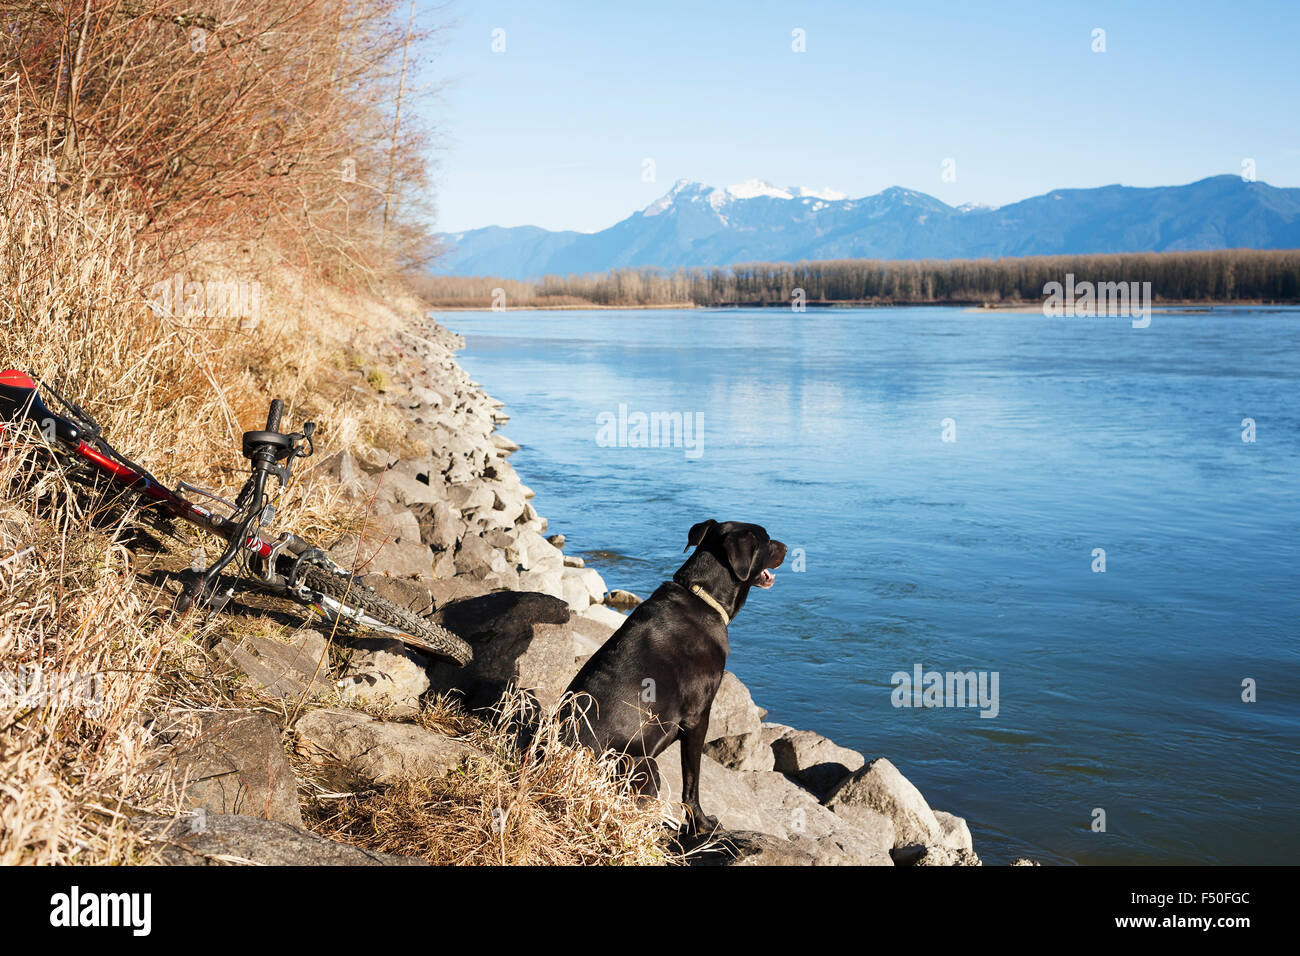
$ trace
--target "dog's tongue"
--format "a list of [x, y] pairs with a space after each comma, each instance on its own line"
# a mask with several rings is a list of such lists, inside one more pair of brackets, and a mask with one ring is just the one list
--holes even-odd
[[768, 569], [764, 569], [755, 583], [759, 588], [772, 588], [775, 579], [773, 573]]

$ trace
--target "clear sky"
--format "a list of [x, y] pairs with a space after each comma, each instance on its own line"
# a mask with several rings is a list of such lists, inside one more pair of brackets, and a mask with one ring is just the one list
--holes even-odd
[[[440, 131], [436, 228], [449, 232], [489, 225], [530, 225], [588, 231], [603, 229], [659, 197], [681, 178], [723, 186], [757, 177], [783, 186], [832, 187], [855, 197], [900, 184], [951, 202], [1006, 203], [1062, 187], [1181, 184], [1221, 173], [1240, 174], [1244, 158], [1254, 159], [1258, 179], [1280, 186], [1300, 186], [1300, 2], [1203, 3], [931, 2], [769, 2], [762, 0], [599, 2], [457, 0], [441, 8], [420, 0], [419, 17], [429, 25], [450, 22], [421, 77], [444, 85], [430, 118]], [[1097, 28], [1104, 30], [1105, 52], [1092, 52]], [[803, 30], [805, 53], [792, 50], [795, 29]], [[504, 30], [504, 52], [492, 51], [496, 29]], [[645, 159], [653, 159], [655, 182], [644, 182]], [[943, 179], [946, 158], [956, 178]]]

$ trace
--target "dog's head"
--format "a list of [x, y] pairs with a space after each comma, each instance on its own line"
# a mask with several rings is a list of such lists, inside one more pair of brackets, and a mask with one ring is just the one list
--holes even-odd
[[697, 556], [702, 552], [712, 555], [718, 566], [728, 572], [737, 589], [737, 599], [733, 610], [739, 610], [750, 587], [771, 588], [775, 581], [773, 570], [781, 565], [787, 553], [786, 545], [769, 537], [765, 529], [759, 525], [737, 522], [720, 522], [711, 519], [696, 524], [690, 529], [685, 550], [695, 547]]

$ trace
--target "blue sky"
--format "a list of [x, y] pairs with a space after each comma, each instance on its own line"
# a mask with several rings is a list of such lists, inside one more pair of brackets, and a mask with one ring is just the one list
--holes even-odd
[[[1006, 203], [1061, 187], [1176, 184], [1240, 170], [1244, 158], [1255, 160], [1258, 179], [1280, 186], [1300, 186], [1300, 69], [1297, 65], [1298, 3], [996, 3], [592, 2], [458, 0], [440, 9], [420, 1], [421, 18], [429, 25], [453, 21], [424, 66], [422, 79], [443, 85], [429, 118], [439, 128], [437, 229], [455, 231], [489, 225], [531, 225], [589, 231], [605, 228], [660, 196], [681, 178], [722, 186], [758, 177], [783, 186], [831, 187], [857, 197], [894, 185], [915, 188], [949, 202]], [[1105, 29], [1105, 53], [1091, 51], [1095, 28]], [[806, 53], [792, 51], [794, 29], [804, 30]], [[505, 52], [493, 53], [493, 30], [504, 29]], [[944, 159], [955, 160], [955, 182], [942, 180]], [[643, 182], [643, 160], [654, 159], [655, 182]]]

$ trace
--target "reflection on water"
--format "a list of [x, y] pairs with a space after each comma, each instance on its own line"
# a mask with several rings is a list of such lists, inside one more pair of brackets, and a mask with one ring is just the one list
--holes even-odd
[[[680, 565], [687, 528], [704, 517], [756, 521], [804, 555], [805, 571], [780, 570], [774, 590], [753, 596], [732, 629], [732, 666], [774, 721], [817, 730], [870, 756], [888, 755], [938, 807], [969, 817], [980, 853], [994, 863], [1024, 854], [1050, 862], [1291, 862], [1300, 850], [1291, 797], [1296, 788], [1300, 684], [1295, 644], [1300, 426], [1295, 398], [1300, 371], [1300, 312], [1240, 309], [1154, 315], [1150, 329], [1134, 330], [1124, 320], [1064, 319], [919, 308], [877, 310], [453, 314], [442, 321], [468, 337], [462, 364], [510, 409], [508, 435], [525, 446], [512, 460], [556, 530], [614, 586], [646, 595]], [[892, 707], [890, 675], [919, 665], [927, 670], [999, 672], [998, 718], [981, 720], [977, 709]], [[679, 448], [599, 447], [597, 417], [620, 406], [703, 415], [703, 455], [689, 460]], [[1259, 701], [1242, 703], [1241, 681], [1258, 680]], [[1107, 810], [1108, 833], [1089, 830], [1097, 807]], [[1258, 423], [1255, 443], [1240, 440], [1246, 417]], [[952, 419], [956, 441], [941, 441], [942, 420]], [[1106, 572], [1092, 572], [1097, 548], [1105, 550]]]

